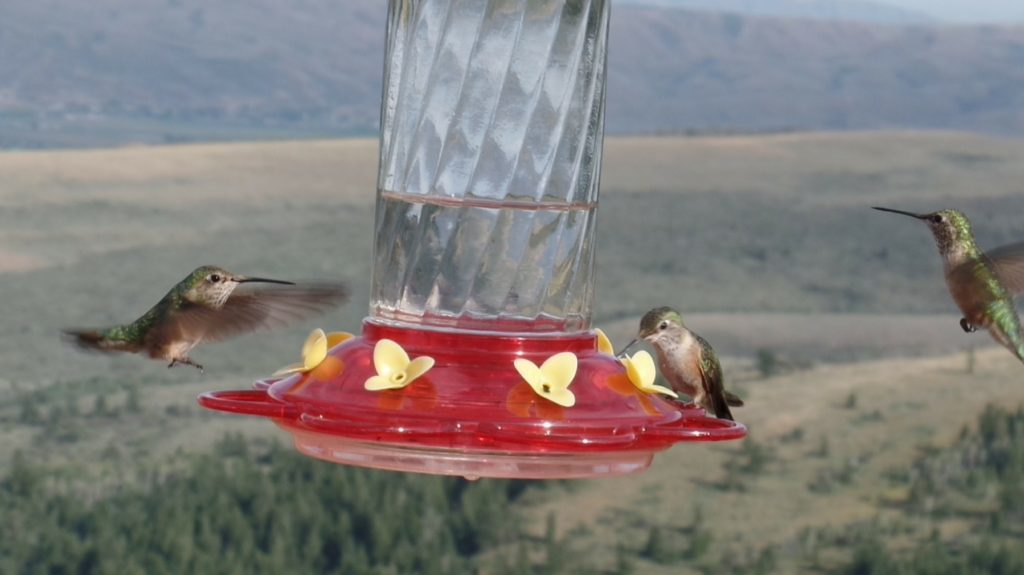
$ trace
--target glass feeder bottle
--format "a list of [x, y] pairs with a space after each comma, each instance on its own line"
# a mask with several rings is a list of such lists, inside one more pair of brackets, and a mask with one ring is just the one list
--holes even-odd
[[392, 0], [389, 12], [371, 301], [371, 320], [429, 328], [536, 334], [579, 331], [589, 328], [593, 290], [594, 234], [602, 147], [608, 1], [599, 0]]

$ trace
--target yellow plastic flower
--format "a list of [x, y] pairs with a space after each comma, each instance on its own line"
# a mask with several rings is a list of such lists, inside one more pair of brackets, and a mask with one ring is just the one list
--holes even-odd
[[373, 360], [377, 375], [372, 376], [365, 381], [364, 386], [366, 390], [375, 391], [404, 388], [433, 367], [435, 360], [428, 356], [420, 356], [411, 361], [408, 355], [400, 345], [390, 339], [380, 339], [375, 346]]
[[600, 353], [615, 356], [614, 348], [610, 340], [604, 332], [598, 328], [594, 328], [597, 338], [597, 348]]
[[352, 333], [340, 332], [333, 332], [328, 334], [318, 328], [310, 333], [303, 345], [301, 354], [302, 362], [294, 364], [277, 371], [273, 375], [278, 376], [296, 373], [306, 373], [313, 370], [326, 359], [328, 350], [341, 343], [354, 337]]
[[550, 357], [539, 367], [531, 361], [523, 358], [514, 360], [515, 369], [539, 396], [564, 407], [572, 407], [575, 403], [575, 395], [568, 389], [577, 373], [577, 357], [571, 352], [561, 352]]
[[638, 389], [646, 393], [659, 393], [667, 395], [678, 399], [678, 395], [672, 390], [666, 387], [654, 384], [656, 376], [655, 364], [651, 355], [646, 351], [639, 351], [631, 357], [627, 355], [619, 359], [625, 368], [629, 379]]

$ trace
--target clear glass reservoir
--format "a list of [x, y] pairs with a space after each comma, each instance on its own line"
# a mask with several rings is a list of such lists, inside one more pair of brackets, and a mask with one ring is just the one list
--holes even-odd
[[610, 4], [605, 0], [391, 0], [389, 12], [371, 303], [372, 319], [420, 326], [503, 332], [574, 332], [589, 328], [593, 289], [594, 231], [602, 150], [606, 43]]

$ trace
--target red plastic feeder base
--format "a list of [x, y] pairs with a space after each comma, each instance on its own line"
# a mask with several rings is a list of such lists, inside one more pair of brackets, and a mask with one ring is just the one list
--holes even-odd
[[[268, 417], [293, 435], [296, 447], [304, 454], [334, 462], [383, 469], [470, 477], [539, 478], [577, 478], [629, 474], [648, 468], [655, 453], [678, 442], [732, 440], [746, 436], [744, 425], [707, 416], [702, 409], [638, 390], [629, 380], [616, 358], [598, 351], [594, 333], [526, 337], [402, 328], [366, 321], [362, 335], [334, 347], [323, 362], [311, 372], [255, 382], [254, 390], [202, 393], [199, 404], [214, 410]], [[574, 407], [564, 408], [536, 394], [513, 367], [514, 359], [526, 358], [539, 365], [552, 355], [567, 351], [576, 354], [579, 366], [570, 388], [577, 398]], [[363, 385], [376, 371], [373, 361], [374, 344], [381, 339], [394, 340], [413, 358], [427, 354], [435, 359], [434, 367], [403, 389], [368, 392]]]

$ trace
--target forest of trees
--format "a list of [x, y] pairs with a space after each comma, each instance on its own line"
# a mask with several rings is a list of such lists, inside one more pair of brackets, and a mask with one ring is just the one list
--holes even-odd
[[969, 532], [951, 542], [940, 539], [937, 531], [929, 541], [921, 542], [908, 552], [895, 552], [887, 545], [883, 533], [873, 532], [856, 542], [851, 562], [843, 571], [850, 575], [1012, 575], [1024, 573], [1024, 469], [1024, 407], [1010, 411], [990, 405], [978, 420], [977, 429], [963, 430], [957, 443], [951, 447], [922, 457], [905, 478], [910, 486], [907, 512], [937, 518], [957, 517], [974, 524]]
[[504, 481], [474, 481], [371, 471], [322, 463], [276, 445], [257, 453], [242, 436], [228, 436], [212, 454], [199, 456], [178, 472], [150, 480], [149, 485], [127, 486], [94, 502], [73, 493], [53, 493], [42, 474], [19, 456], [0, 488], [0, 509], [4, 509], [0, 530], [0, 573], [104, 574], [257, 573], [460, 573], [472, 571], [477, 555], [500, 540], [517, 540], [520, 527], [510, 506], [529, 483]]
[[[711, 560], [694, 561], [708, 551], [708, 542], [714, 534], [703, 528], [697, 516], [686, 530], [686, 541], [668, 540], [664, 529], [652, 525], [646, 545], [636, 555], [665, 566], [685, 565], [709, 574], [760, 575], [795, 572], [852, 575], [1019, 575], [1024, 573], [1024, 449], [1024, 406], [1014, 411], [989, 405], [973, 427], [962, 429], [958, 440], [946, 449], [928, 449], [915, 461], [909, 461], [906, 467], [892, 470], [891, 484], [878, 485], [879, 492], [894, 487], [907, 494], [903, 500], [887, 503], [904, 514], [900, 520], [877, 518], [838, 527], [807, 527], [797, 541], [752, 550], [745, 558], [712, 555]], [[751, 473], [763, 473], [773, 457], [771, 447], [748, 439], [726, 467], [731, 471], [722, 488], [741, 489]], [[943, 533], [941, 527], [952, 519], [959, 523], [957, 531]], [[851, 394], [846, 406], [856, 405], [856, 396]]]
[[[658, 528], [641, 549], [620, 549], [618, 565], [598, 567], [557, 539], [552, 517], [543, 535], [524, 526], [522, 495], [550, 483], [492, 480], [477, 481], [366, 470], [318, 462], [281, 446], [253, 443], [239, 435], [228, 435], [207, 455], [188, 455], [174, 470], [86, 497], [78, 490], [54, 481], [20, 454], [0, 482], [0, 573], [27, 574], [328, 573], [486, 573], [490, 574], [639, 572], [640, 561], [669, 565], [680, 561], [710, 573], [773, 573], [783, 549], [766, 548], [746, 567], [710, 560], [696, 566], [688, 560], [706, 554], [713, 534], [702, 528], [697, 508], [689, 544], [677, 558]], [[1024, 407], [1013, 412], [990, 406], [973, 429], [965, 429], [952, 447], [924, 454], [893, 479], [909, 494], [902, 503], [907, 517], [962, 520], [971, 526], [951, 541], [937, 530], [928, 538], [877, 523], [817, 534], [799, 562], [809, 572], [838, 572], [854, 575], [995, 575], [1024, 574]], [[839, 565], [818, 558], [838, 549], [846, 559]]]

